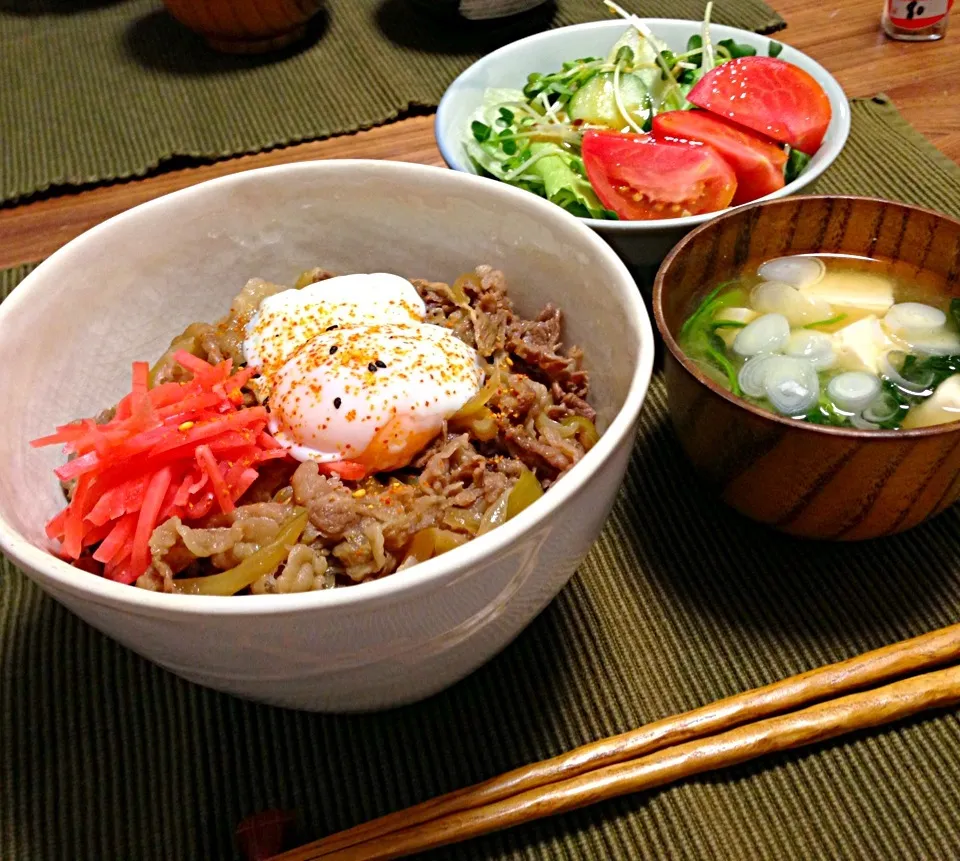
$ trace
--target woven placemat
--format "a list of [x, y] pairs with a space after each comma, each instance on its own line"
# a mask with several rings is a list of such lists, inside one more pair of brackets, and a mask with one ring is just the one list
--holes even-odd
[[[306, 45], [261, 59], [216, 55], [196, 36], [171, 18], [158, 0], [0, 0], [0, 204], [56, 186], [76, 186], [144, 174], [177, 157], [210, 160], [353, 131], [388, 121], [415, 107], [435, 107], [448, 84], [474, 60], [504, 43], [552, 27], [605, 18], [602, 0], [558, 0], [504, 22], [459, 22], [432, 16], [408, 0], [330, 0], [315, 21]], [[716, 0], [713, 20], [765, 33], [783, 28], [784, 21], [760, 0]], [[706, 0], [623, 0], [626, 7], [643, 16], [700, 19]]]
[[[233, 827], [245, 815], [274, 806], [297, 810], [299, 843], [606, 735], [960, 620], [960, 508], [900, 537], [848, 546], [798, 542], [746, 522], [705, 495], [685, 462], [669, 425], [663, 383], [655, 377], [644, 409], [637, 445], [619, 500], [598, 543], [566, 589], [505, 652], [463, 682], [425, 702], [378, 715], [322, 716], [254, 705], [186, 683], [118, 646], [69, 614], [5, 562], [0, 575], [0, 859], [231, 859]], [[788, 755], [776, 756], [655, 792], [625, 798], [433, 853], [435, 859], [620, 859], [801, 858], [923, 859], [960, 857], [960, 721], [953, 711]], [[882, 99], [855, 102], [852, 139], [841, 162], [819, 185], [823, 191], [886, 193], [960, 213], [960, 168], [942, 158]], [[0, 274], [0, 297], [27, 273], [23, 267]]]

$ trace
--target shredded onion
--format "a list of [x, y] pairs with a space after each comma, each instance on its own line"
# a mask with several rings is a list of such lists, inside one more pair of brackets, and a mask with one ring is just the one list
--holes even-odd
[[445, 513], [442, 520], [443, 524], [453, 529], [472, 534], [476, 534], [480, 524], [481, 515], [471, 509], [464, 509], [454, 508]]
[[544, 436], [548, 436], [552, 441], [558, 438], [569, 438], [574, 436], [577, 431], [577, 427], [572, 424], [562, 424], [550, 418], [545, 412], [540, 412], [535, 419], [535, 424]]
[[456, 419], [463, 419], [471, 416], [481, 411], [497, 391], [501, 384], [501, 369], [498, 363], [485, 384], [478, 393], [468, 400], [451, 418]]
[[459, 306], [465, 308], [469, 308], [469, 299], [464, 288], [468, 285], [472, 287], [475, 293], [479, 293], [482, 288], [481, 278], [475, 273], [465, 273], [456, 279], [452, 285], [449, 285], [451, 295], [454, 302]]
[[508, 504], [511, 488], [503, 492], [491, 506], [487, 509], [482, 517], [477, 531], [477, 535], [481, 535], [506, 522], [507, 516]]
[[552, 446], [560, 450], [573, 461], [577, 459], [580, 453], [572, 439], [576, 433], [576, 427], [562, 425], [547, 416], [545, 412], [540, 412], [535, 418], [534, 423], [541, 436]]

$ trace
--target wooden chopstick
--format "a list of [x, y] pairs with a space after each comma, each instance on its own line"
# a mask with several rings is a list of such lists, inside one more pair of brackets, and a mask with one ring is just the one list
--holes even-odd
[[576, 777], [539, 787], [488, 805], [456, 813], [331, 852], [317, 853], [315, 844], [276, 857], [277, 861], [304, 861], [321, 858], [325, 861], [381, 861], [421, 852], [638, 791], [653, 789], [686, 777], [751, 760], [766, 754], [788, 750], [896, 721], [929, 709], [946, 707], [960, 703], [960, 666], [952, 666], [817, 704], [801, 710], [747, 724], [719, 734], [675, 745], [640, 758], [585, 773]]
[[652, 753], [663, 748], [722, 732], [737, 726], [882, 683], [960, 659], [960, 623], [783, 680], [574, 749], [556, 757], [525, 766], [486, 781], [355, 826], [276, 857], [276, 861], [308, 861], [433, 820], [488, 805], [552, 784]]

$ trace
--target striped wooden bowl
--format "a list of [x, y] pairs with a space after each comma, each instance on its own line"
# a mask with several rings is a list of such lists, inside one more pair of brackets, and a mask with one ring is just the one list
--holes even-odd
[[737, 209], [705, 224], [687, 235], [664, 261], [655, 279], [653, 300], [656, 322], [666, 345], [665, 370], [671, 419], [684, 449], [697, 471], [723, 500], [748, 517], [793, 535], [846, 541], [872, 538], [909, 529], [949, 507], [960, 495], [960, 422], [909, 431], [876, 432], [818, 426], [775, 416], [737, 398], [704, 375], [683, 354], [675, 338], [684, 320], [712, 286], [736, 274], [746, 262], [803, 252], [846, 253], [888, 260], [891, 271], [910, 276], [921, 268], [946, 277], [950, 296], [960, 296], [960, 221], [921, 208], [869, 198], [797, 196]]
[[183, 24], [201, 35], [213, 49], [229, 53], [261, 53], [289, 45], [303, 36], [308, 22], [323, 6], [323, 0], [162, 0], [169, 12]]

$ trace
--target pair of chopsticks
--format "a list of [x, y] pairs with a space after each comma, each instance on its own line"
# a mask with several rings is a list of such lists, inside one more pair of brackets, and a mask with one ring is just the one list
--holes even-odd
[[960, 703], [960, 665], [943, 667], [960, 659], [960, 625], [956, 625], [775, 682], [577, 749], [359, 825], [274, 857], [273, 861], [365, 861], [403, 857], [623, 795], [662, 786], [694, 775], [897, 721], [930, 709], [948, 707]]

